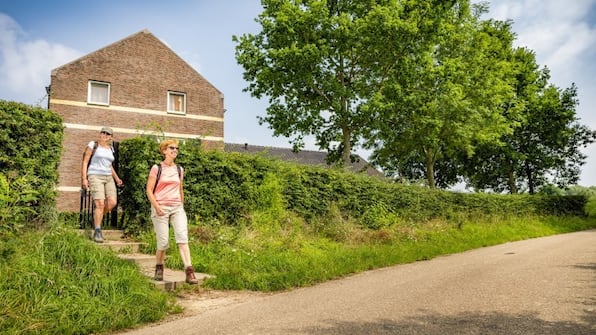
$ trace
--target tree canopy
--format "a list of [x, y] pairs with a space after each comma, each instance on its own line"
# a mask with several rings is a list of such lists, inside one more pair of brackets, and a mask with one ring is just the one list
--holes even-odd
[[[450, 158], [460, 154], [471, 156], [480, 142], [498, 146], [501, 135], [513, 132], [513, 125], [499, 108], [505, 101], [511, 100], [513, 93], [511, 85], [509, 55], [513, 36], [507, 23], [492, 21], [481, 22], [478, 18], [485, 8], [479, 7], [474, 13], [464, 0], [436, 20], [438, 29], [420, 52], [401, 55], [395, 71], [388, 84], [370, 107], [378, 122], [371, 125], [367, 146], [374, 149], [373, 159], [381, 166], [394, 171], [401, 176], [424, 178], [430, 187], [434, 189], [438, 175], [443, 188], [458, 182], [458, 173], [451, 171], [458, 167]], [[436, 171], [439, 161], [443, 170]], [[516, 113], [517, 109], [513, 108], [508, 113]]]
[[268, 97], [270, 105], [267, 109], [267, 115], [259, 120], [261, 124], [267, 123], [276, 136], [282, 135], [291, 138], [295, 148], [302, 148], [304, 136], [313, 135], [319, 147], [329, 152], [331, 157], [339, 161], [348, 162], [353, 147], [361, 139], [364, 126], [370, 122], [370, 115], [362, 108], [381, 88], [394, 69], [399, 55], [413, 50], [422, 36], [429, 35], [435, 27], [432, 19], [448, 6], [452, 1], [364, 1], [342, 0], [331, 1], [319, 0], [262, 0], [264, 10], [256, 20], [262, 27], [262, 31], [256, 35], [248, 34], [233, 38], [236, 43], [236, 60], [245, 68], [244, 77], [249, 83], [246, 89], [256, 98]]
[[530, 51], [512, 48], [515, 38], [510, 21], [481, 20], [481, 16], [488, 11], [488, 2], [473, 4], [466, 0], [262, 0], [263, 10], [255, 20], [263, 27], [259, 33], [235, 36], [237, 61], [244, 69], [243, 77], [249, 83], [245, 90], [256, 98], [270, 100], [265, 115], [258, 118], [260, 125], [267, 124], [277, 136], [288, 137], [296, 150], [302, 149], [306, 137], [314, 137], [319, 148], [327, 151], [332, 162], [348, 163], [356, 146], [372, 149], [372, 162], [397, 180], [425, 180], [429, 187], [448, 187], [463, 180], [478, 190], [509, 191], [513, 193], [525, 188], [533, 193], [537, 187], [552, 182], [563, 186], [577, 181], [580, 167], [586, 159], [578, 149], [594, 141], [594, 132], [579, 124], [575, 116], [577, 97], [575, 85], [563, 91], [548, 83], [548, 69], [539, 70]]
[[576, 183], [579, 178], [580, 168], [584, 163], [586, 156], [579, 150], [596, 140], [596, 133], [579, 123], [575, 110], [577, 106], [577, 88], [574, 84], [569, 88], [562, 90], [548, 83], [550, 75], [547, 67], [540, 69], [533, 52], [524, 48], [519, 48], [514, 51], [516, 100], [523, 102], [523, 116], [512, 134], [503, 135], [501, 146], [480, 146], [473, 157], [466, 160], [465, 167], [468, 183], [476, 189], [515, 193], [526, 190], [533, 195], [540, 187], [551, 184], [563, 187]]

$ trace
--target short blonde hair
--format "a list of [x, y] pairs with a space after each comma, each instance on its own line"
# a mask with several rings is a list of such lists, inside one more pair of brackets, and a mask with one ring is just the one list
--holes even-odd
[[168, 146], [174, 145], [177, 146], [179, 145], [179, 141], [176, 139], [168, 139], [161, 142], [160, 142], [159, 146], [160, 152], [162, 155], [163, 156], [165, 156], [165, 151], [167, 150]]

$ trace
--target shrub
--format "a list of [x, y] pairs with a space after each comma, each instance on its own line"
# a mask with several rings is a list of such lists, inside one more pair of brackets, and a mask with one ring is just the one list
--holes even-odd
[[[300, 217], [319, 231], [327, 230], [320, 226], [326, 222], [325, 217], [341, 217], [344, 222], [354, 221], [369, 229], [379, 229], [390, 226], [396, 222], [423, 222], [438, 219], [456, 218], [459, 227], [468, 220], [483, 217], [506, 217], [522, 215], [582, 215], [587, 196], [505, 195], [474, 193], [461, 193], [430, 189], [425, 187], [396, 184], [375, 177], [322, 167], [300, 165], [254, 155], [202, 150], [199, 142], [189, 140], [180, 144], [181, 149], [177, 163], [184, 167], [185, 206], [188, 215], [194, 222], [215, 223], [234, 226], [254, 219], [257, 211], [261, 221], [266, 214], [273, 225], [281, 212], [288, 211]], [[148, 227], [149, 203], [145, 195], [145, 185], [150, 165], [160, 161], [157, 151], [157, 142], [149, 136], [123, 141], [120, 146], [123, 178], [128, 182], [121, 203], [128, 219], [126, 227]]]
[[[18, 215], [25, 215], [25, 227], [37, 227], [49, 222], [53, 222], [56, 216], [55, 203], [56, 194], [55, 187], [58, 181], [58, 168], [62, 149], [63, 129], [62, 120], [60, 116], [48, 110], [19, 103], [0, 100], [0, 148], [0, 172], [7, 178], [14, 192], [21, 192], [19, 200], [26, 209], [18, 210]], [[27, 184], [29, 189], [37, 192], [35, 199], [32, 198], [32, 193], [22, 188]], [[23, 198], [28, 200], [22, 203]]]
[[31, 187], [31, 178], [25, 176], [15, 177], [15, 179], [10, 181], [4, 174], [0, 173], [0, 224], [0, 234], [11, 233], [17, 233], [25, 226], [27, 219], [35, 214], [35, 210], [32, 206], [39, 198], [38, 192]]
[[585, 214], [590, 217], [596, 217], [596, 196], [591, 196], [586, 203], [585, 208]]

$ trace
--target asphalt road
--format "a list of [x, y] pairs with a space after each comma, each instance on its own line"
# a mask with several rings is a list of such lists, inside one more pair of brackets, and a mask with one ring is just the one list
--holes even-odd
[[436, 335], [455, 334], [596, 335], [596, 230], [592, 230], [510, 243], [437, 258], [432, 260], [374, 270], [318, 285], [263, 297], [257, 297], [244, 302], [206, 311], [202, 314], [159, 325], [150, 326], [125, 333], [131, 335], [168, 334], [182, 335], [199, 334], [347, 334], [423, 334]]

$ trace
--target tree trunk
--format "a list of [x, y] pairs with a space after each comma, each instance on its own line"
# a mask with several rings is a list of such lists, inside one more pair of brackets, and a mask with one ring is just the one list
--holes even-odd
[[[350, 125], [349, 117], [345, 118], [342, 118], [342, 124], [341, 128], [342, 132], [342, 146], [343, 144], [342, 158], [343, 168], [349, 167], [351, 162], [350, 158], [351, 154], [351, 143], [352, 129]], [[345, 98], [341, 98], [342, 116], [350, 115], [350, 103], [349, 99]]]
[[426, 158], [426, 176], [428, 183], [429, 188], [434, 189], [436, 188], [434, 176], [434, 161], [435, 161], [434, 157], [431, 153], [426, 150], [424, 150]]
[[510, 193], [511, 194], [515, 194], [518, 192], [516, 184], [516, 181], [513, 168], [511, 167], [513, 166], [509, 166], [508, 171], [508, 186]]
[[350, 142], [351, 135], [351, 131], [347, 129], [343, 129], [342, 133], [343, 149], [342, 154], [342, 158], [343, 166], [346, 167], [350, 166], [351, 160], [350, 158], [351, 154], [351, 140]]
[[533, 177], [532, 170], [530, 167], [528, 162], [526, 161], [525, 160], [524, 167], [525, 165], [525, 170], [528, 183], [528, 187], [529, 193], [533, 195], [535, 193]]

